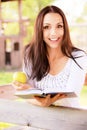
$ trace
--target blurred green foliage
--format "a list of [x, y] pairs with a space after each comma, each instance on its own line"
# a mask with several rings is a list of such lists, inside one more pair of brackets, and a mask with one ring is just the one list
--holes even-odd
[[12, 83], [13, 77], [13, 72], [11, 72], [1, 71], [0, 74], [0, 85], [9, 84], [7, 83]]
[[[33, 29], [35, 20], [37, 15], [40, 10], [41, 9], [47, 5], [52, 4], [52, 2], [55, 0], [45, 0], [47, 1], [41, 0], [23, 0], [22, 3], [22, 9], [21, 14], [22, 12], [22, 18], [29, 18], [30, 20], [29, 24], [28, 22], [27, 25], [27, 35], [24, 39], [24, 44], [27, 44], [31, 38], [33, 33]], [[7, 18], [7, 20], [11, 19], [9, 20], [13, 19], [11, 20], [17, 20], [18, 18], [18, 3], [17, 1], [14, 1], [10, 2], [4, 2], [1, 4], [2, 8], [2, 17], [5, 21]], [[7, 23], [9, 24], [5, 23], [3, 24], [4, 32], [7, 35], [14, 34], [14, 35], [19, 33], [19, 24], [15, 22], [16, 23]]]

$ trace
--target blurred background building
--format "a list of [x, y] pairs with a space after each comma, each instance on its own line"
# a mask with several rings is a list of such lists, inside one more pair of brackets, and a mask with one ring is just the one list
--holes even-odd
[[[22, 0], [5, 0], [1, 0], [0, 7], [0, 68], [4, 68], [8, 67], [13, 68], [17, 68], [21, 67], [22, 63], [23, 53], [23, 49], [24, 45], [23, 43], [23, 39], [26, 35], [26, 26], [23, 25], [28, 22], [29, 22], [29, 20], [28, 18], [24, 19], [22, 16]], [[3, 5], [4, 3], [8, 2], [8, 6], [10, 2], [12, 2], [15, 1], [17, 4], [17, 14], [18, 14], [17, 18], [14, 17], [15, 15], [13, 12], [13, 18], [12, 18], [9, 16], [8, 17], [8, 18], [3, 17], [3, 12], [5, 11], [9, 15], [8, 11], [9, 10], [4, 10]], [[15, 28], [10, 32], [12, 33], [7, 34], [5, 30], [10, 30], [9, 25]], [[16, 25], [18, 26], [15, 26]], [[8, 32], [10, 31], [7, 31]]]

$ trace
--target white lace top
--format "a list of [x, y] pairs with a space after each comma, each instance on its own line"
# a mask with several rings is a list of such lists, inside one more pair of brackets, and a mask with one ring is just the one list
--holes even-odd
[[58, 91], [63, 91], [65, 86], [65, 90], [66, 88], [67, 81], [68, 79], [70, 74], [70, 70], [71, 60], [69, 59], [66, 65], [62, 71], [56, 75], [47, 74], [41, 81], [36, 82], [35, 80], [34, 85], [34, 86], [43, 90], [44, 91], [48, 91], [46, 90], [50, 91], [53, 90], [57, 90], [58, 88]]
[[[87, 56], [84, 52], [80, 51], [76, 51], [78, 52], [73, 52], [72, 55], [76, 57], [78, 56], [82, 56], [78, 58], [76, 58], [77, 63], [83, 68], [81, 69], [70, 57], [68, 60], [64, 68], [61, 72], [56, 75], [47, 74], [41, 81], [37, 81], [36, 79], [32, 80], [29, 80], [29, 82], [33, 88], [34, 87], [39, 88], [43, 90], [44, 91], [74, 91], [77, 95], [77, 97], [71, 98], [66, 98], [58, 100], [53, 104], [57, 105], [73, 107], [78, 107], [79, 105], [79, 96], [81, 89], [82, 89], [85, 78], [85, 76], [87, 68]], [[26, 74], [30, 75], [31, 71], [31, 67], [27, 68], [24, 67], [24, 70]]]

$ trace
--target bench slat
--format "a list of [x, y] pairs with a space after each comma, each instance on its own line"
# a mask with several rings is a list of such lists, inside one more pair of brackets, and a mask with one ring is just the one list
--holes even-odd
[[3, 122], [13, 123], [15, 124], [29, 126], [36, 128], [38, 128], [48, 130], [57, 130], [59, 128], [61, 130], [78, 130], [76, 129], [82, 130], [86, 130], [87, 128], [87, 110], [73, 108], [57, 107], [41, 107], [32, 105], [24, 101], [19, 102], [19, 101], [8, 100], [4, 99], [0, 99], [0, 121]]

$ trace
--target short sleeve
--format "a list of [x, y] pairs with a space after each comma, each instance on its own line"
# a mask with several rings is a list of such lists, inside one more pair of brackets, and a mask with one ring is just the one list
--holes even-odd
[[28, 77], [31, 77], [32, 70], [31, 63], [29, 63], [29, 66], [26, 60], [26, 66], [23, 60], [23, 67], [22, 65], [23, 71], [24, 72], [25, 72]]
[[27, 76], [27, 81], [33, 88], [35, 85], [34, 80], [30, 78], [31, 76], [32, 69], [31, 68], [31, 64], [27, 66], [26, 64], [26, 67], [24, 62], [23, 61], [23, 65], [22, 69], [23, 67], [23, 71]]

